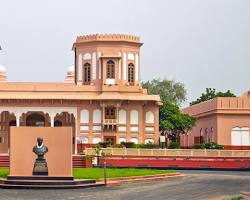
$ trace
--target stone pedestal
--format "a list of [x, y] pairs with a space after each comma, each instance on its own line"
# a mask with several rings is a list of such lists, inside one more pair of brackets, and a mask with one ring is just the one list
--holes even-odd
[[48, 174], [48, 169], [46, 159], [37, 158], [34, 164], [33, 171], [33, 175], [42, 175], [47, 176]]

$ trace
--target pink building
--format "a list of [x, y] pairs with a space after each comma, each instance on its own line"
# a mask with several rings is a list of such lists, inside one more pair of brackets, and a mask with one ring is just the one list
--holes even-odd
[[79, 36], [74, 43], [72, 48], [75, 54], [75, 65], [69, 68], [65, 81], [56, 83], [8, 82], [5, 69], [0, 66], [0, 153], [7, 153], [9, 148], [9, 142], [10, 126], [49, 126], [53, 127], [62, 126], [68, 126], [72, 127], [74, 137], [72, 139], [75, 154], [77, 151], [77, 144], [93, 144], [109, 141], [115, 143], [130, 141], [136, 143], [158, 143], [159, 137], [159, 113], [160, 97], [157, 95], [148, 95], [146, 90], [141, 87], [140, 82], [140, 48], [143, 44], [138, 36], [115, 34], [96, 34], [92, 35]]
[[194, 144], [204, 143], [209, 142], [216, 142], [219, 144], [225, 145], [225, 148], [236, 149], [247, 149], [250, 145], [250, 135], [249, 131], [250, 127], [250, 92], [246, 92], [240, 97], [220, 97], [188, 107], [183, 109], [183, 112], [195, 117], [197, 121], [195, 126], [188, 134], [181, 137], [181, 145], [184, 147], [190, 147]]

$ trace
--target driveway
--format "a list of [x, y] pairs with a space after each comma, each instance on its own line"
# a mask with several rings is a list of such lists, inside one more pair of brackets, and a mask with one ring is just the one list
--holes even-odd
[[9, 199], [13, 200], [20, 199], [47, 199], [45, 200], [54, 199], [66, 199], [70, 200], [77, 199], [81, 200], [88, 199], [97, 199], [99, 200], [108, 199], [135, 200], [133, 199], [152, 200], [193, 200], [220, 199], [220, 197], [227, 195], [238, 195], [242, 191], [250, 191], [250, 172], [223, 172], [201, 171], [179, 171], [187, 175], [184, 177], [175, 178], [159, 181], [136, 183], [112, 187], [105, 187], [69, 190], [8, 190], [0, 189], [0, 198], [5, 200]]

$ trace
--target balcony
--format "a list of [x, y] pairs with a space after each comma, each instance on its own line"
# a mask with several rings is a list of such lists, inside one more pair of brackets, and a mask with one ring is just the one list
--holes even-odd
[[118, 124], [118, 120], [116, 119], [104, 119], [104, 125], [117, 125]]

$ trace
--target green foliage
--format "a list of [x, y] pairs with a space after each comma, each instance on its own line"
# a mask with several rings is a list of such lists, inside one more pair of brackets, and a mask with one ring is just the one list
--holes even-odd
[[[137, 176], [151, 175], [162, 174], [171, 174], [176, 172], [173, 170], [166, 170], [146, 169], [137, 169], [133, 168], [125, 169], [112, 168], [108, 168], [107, 171], [107, 177], [110, 178], [122, 177]], [[73, 175], [75, 179], [102, 179], [103, 177], [103, 169], [101, 168], [74, 168], [73, 171]], [[9, 173], [9, 169], [7, 168], [0, 168], [0, 178], [5, 178], [7, 177]]]
[[[143, 169], [127, 168], [123, 169], [115, 168], [107, 168], [107, 178], [115, 178], [122, 177], [139, 176], [152, 175], [161, 174], [168, 174], [175, 173], [175, 171], [173, 170], [163, 170], [147, 169]], [[103, 179], [103, 169], [101, 168], [77, 168], [73, 169], [73, 174], [74, 178], [79, 179]]]
[[4, 168], [0, 168], [0, 178], [6, 178], [8, 176], [9, 172], [9, 168], [3, 167]]
[[121, 142], [121, 145], [125, 146], [127, 148], [136, 148], [136, 145], [132, 142]]
[[139, 144], [135, 146], [138, 148], [151, 149], [156, 149], [160, 147], [156, 144], [154, 144], [150, 142], [146, 144]]
[[232, 200], [244, 200], [245, 198], [241, 196], [237, 196], [239, 197], [234, 197], [230, 199]]
[[225, 92], [215, 92], [217, 91], [213, 88], [206, 88], [206, 92], [204, 93], [202, 93], [201, 98], [200, 96], [197, 100], [190, 102], [190, 105], [194, 105], [208, 100], [218, 97], [235, 97], [235, 95], [229, 90], [228, 90]]
[[180, 144], [177, 142], [171, 142], [168, 147], [170, 149], [180, 149]]
[[158, 79], [153, 79], [152, 81], [142, 82], [142, 87], [148, 90], [148, 94], [159, 95], [160, 95], [161, 99], [166, 100], [174, 104], [179, 105], [185, 101], [186, 99], [186, 91], [183, 84], [179, 82], [172, 80], [162, 79], [164, 80]]
[[173, 142], [177, 142], [181, 134], [184, 134], [188, 132], [195, 124], [195, 118], [187, 114], [182, 113], [178, 106], [173, 104], [166, 100], [161, 101], [163, 104], [160, 109], [160, 122], [159, 127], [161, 132], [165, 135]]
[[196, 144], [191, 147], [194, 149], [224, 149], [224, 146], [222, 145], [220, 145], [214, 142], [208, 142], [210, 143], [200, 144]]

